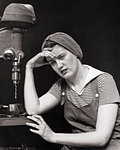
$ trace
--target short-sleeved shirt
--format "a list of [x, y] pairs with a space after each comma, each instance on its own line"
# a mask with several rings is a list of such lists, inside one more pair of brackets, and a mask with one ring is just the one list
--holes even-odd
[[[57, 99], [59, 99], [61, 103], [64, 104], [64, 116], [70, 125], [72, 125], [72, 130], [71, 132], [75, 133], [90, 132], [95, 130], [95, 129], [97, 118], [98, 107], [101, 105], [111, 104], [114, 103], [118, 103], [120, 102], [120, 98], [118, 90], [115, 82], [112, 76], [108, 73], [100, 71], [90, 66], [86, 66], [89, 68], [89, 72], [82, 89], [78, 94], [70, 85], [66, 84], [65, 97], [65, 101], [61, 102], [61, 97], [62, 89], [61, 84], [62, 86], [63, 79], [59, 79], [51, 88], [48, 92], [49, 92], [54, 95]], [[118, 114], [113, 132], [111, 139], [107, 145], [103, 148], [99, 148], [99, 150], [116, 150], [120, 149], [120, 110], [119, 108]], [[82, 148], [70, 147], [64, 146], [64, 150], [70, 149], [73, 150], [82, 150]], [[90, 148], [93, 150], [98, 150], [98, 148]]]

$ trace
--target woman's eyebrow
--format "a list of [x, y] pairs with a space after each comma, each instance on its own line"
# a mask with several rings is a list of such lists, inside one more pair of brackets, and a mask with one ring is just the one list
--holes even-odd
[[49, 61], [48, 59], [48, 63], [49, 63], [55, 60], [56, 59], [58, 59], [62, 56], [66, 54], [64, 53], [59, 54], [61, 55], [56, 56], [55, 55], [53, 59], [52, 57]]
[[65, 53], [62, 53], [55, 58], [58, 58], [59, 60], [60, 57], [65, 55]]

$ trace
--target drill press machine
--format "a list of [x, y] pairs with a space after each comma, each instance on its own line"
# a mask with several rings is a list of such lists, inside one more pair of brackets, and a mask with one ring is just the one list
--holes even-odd
[[[24, 53], [22, 50], [22, 38], [24, 33], [27, 32], [28, 28], [35, 24], [36, 20], [34, 9], [30, 4], [12, 3], [5, 8], [5, 9], [2, 17], [0, 23], [0, 58], [5, 60], [9, 60], [11, 62], [12, 66], [12, 71], [11, 69], [12, 75], [12, 81], [14, 85], [15, 90], [14, 91], [15, 94], [14, 95], [15, 100], [16, 100], [18, 99], [17, 94], [18, 96], [17, 91], [18, 85], [20, 81], [20, 75], [21, 69], [20, 71], [21, 65], [21, 61], [24, 57]], [[12, 107], [9, 107], [9, 108], [12, 113], [12, 108], [15, 109], [14, 105], [9, 105]]]

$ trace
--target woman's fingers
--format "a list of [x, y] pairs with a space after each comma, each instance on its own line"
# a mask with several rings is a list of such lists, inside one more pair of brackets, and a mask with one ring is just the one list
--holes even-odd
[[48, 51], [44, 51], [40, 53], [39, 53], [31, 59], [32, 64], [33, 63], [37, 62], [38, 63], [45, 63], [43, 62], [44, 58], [49, 58], [54, 59], [55, 57], [55, 56], [52, 52]]
[[55, 54], [50, 51], [46, 51], [48, 50], [42, 52], [44, 56], [45, 57], [49, 57], [54, 58], [55, 56]]
[[27, 118], [33, 121], [33, 123], [27, 122], [26, 125], [32, 127], [32, 129], [30, 129], [31, 132], [41, 135], [43, 134], [46, 126], [46, 124], [44, 120], [41, 116], [37, 115], [32, 115], [34, 116], [27, 116]]
[[[49, 64], [50, 63], [46, 62], [55, 58], [55, 55], [49, 50], [47, 49], [39, 53], [32, 58], [28, 61], [27, 66], [31, 67], [32, 68], [38, 67]], [[44, 61], [44, 58], [48, 59], [47, 60], [47, 61]]]
[[32, 116], [28, 116], [26, 117], [34, 122], [32, 123], [27, 123], [25, 124], [33, 127], [35, 123], [36, 124], [39, 125], [34, 128], [36, 128], [40, 127], [42, 125], [46, 125], [46, 123], [42, 117], [38, 115], [34, 115]]
[[27, 118], [33, 121], [33, 123], [28, 123], [28, 122], [25, 124], [29, 126], [33, 128], [30, 128], [30, 131], [41, 136], [41, 137], [47, 141], [51, 141], [52, 140], [53, 132], [51, 129], [46, 123], [42, 117], [43, 116], [36, 115], [32, 115], [34, 116], [28, 116]]
[[39, 134], [40, 130], [39, 132], [40, 128], [39, 130], [39, 125], [31, 123], [26, 123], [26, 125], [31, 127], [33, 127], [29, 129], [30, 131], [36, 134], [41, 135]]
[[28, 122], [25, 124], [36, 129], [39, 129], [39, 125], [38, 125], [34, 123], [28, 123]]
[[34, 117], [38, 119], [42, 122], [45, 122], [42, 116], [38, 115], [33, 115]]
[[34, 116], [27, 116], [27, 118], [38, 124], [40, 124], [41, 123], [39, 118], [37, 118]]
[[30, 131], [34, 133], [39, 135], [39, 131], [38, 130], [30, 129]]
[[51, 56], [49, 57], [55, 57], [55, 55], [51, 52], [52, 51], [47, 50], [43, 51], [39, 53], [32, 58], [36, 58], [45, 57]]

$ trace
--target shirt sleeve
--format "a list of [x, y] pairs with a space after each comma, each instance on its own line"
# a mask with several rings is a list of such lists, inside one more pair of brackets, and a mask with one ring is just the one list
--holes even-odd
[[61, 78], [56, 82], [55, 82], [49, 90], [48, 92], [55, 96], [60, 102], [61, 98], [61, 86], [62, 78]]
[[99, 101], [99, 105], [109, 104], [116, 103], [120, 103], [120, 97], [115, 81], [112, 76], [112, 75], [109, 74], [109, 73], [105, 73], [99, 76], [98, 77], [98, 85]]

